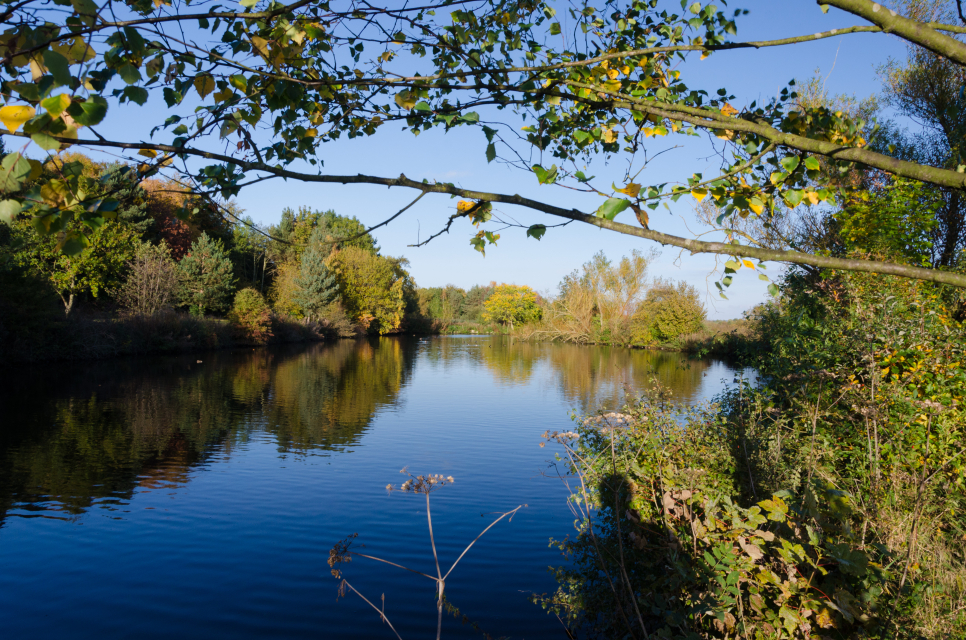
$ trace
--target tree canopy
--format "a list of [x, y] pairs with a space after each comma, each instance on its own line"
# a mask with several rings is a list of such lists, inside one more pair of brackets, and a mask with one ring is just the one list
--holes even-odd
[[[49, 153], [69, 144], [127, 155], [131, 181], [176, 170], [213, 203], [225, 202], [251, 183], [282, 178], [307, 182], [380, 185], [465, 198], [441, 228], [465, 217], [480, 227], [470, 240], [479, 251], [500, 237], [486, 226], [493, 216], [491, 203], [503, 203], [689, 250], [730, 256], [719, 288], [728, 286], [732, 272], [768, 261], [891, 274], [966, 287], [966, 276], [948, 269], [951, 258], [924, 267], [904, 261], [765, 246], [737, 232], [733, 222], [751, 218], [768, 223], [781, 209], [848, 202], [855, 184], [841, 178], [854, 170], [922, 182], [946, 190], [937, 228], [962, 233], [958, 196], [966, 181], [959, 143], [938, 144], [939, 154], [903, 154], [902, 148], [876, 145], [877, 130], [856, 113], [802, 101], [793, 82], [769, 102], [741, 104], [727, 87], [706, 87], [690, 82], [686, 63], [751, 47], [761, 52], [856, 33], [892, 34], [957, 77], [966, 61], [965, 27], [952, 11], [918, 11], [922, 3], [901, 3], [899, 12], [869, 0], [818, 0], [822, 11], [834, 8], [856, 17], [856, 26], [749, 43], [737, 37], [742, 11], [698, 1], [620, 0], [566, 6], [540, 0], [440, 0], [407, 5], [301, 0], [288, 4], [264, 0], [241, 0], [238, 7], [203, 2], [51, 0], [6, 0], [0, 10], [6, 29], [0, 36], [1, 134], [28, 139]], [[327, 141], [375, 135], [389, 125], [417, 133], [433, 128], [476, 127], [481, 135], [481, 154], [532, 174], [535, 193], [526, 195], [484, 192], [440, 181], [415, 181], [404, 176], [337, 175], [323, 172]], [[79, 252], [90, 242], [74, 220], [98, 229], [118, 205], [99, 188], [95, 197], [79, 187], [79, 169], [70, 164], [45, 189], [29, 188], [42, 163], [16, 151], [3, 158], [1, 217], [29, 217], [39, 233], [56, 234], [64, 252]], [[706, 134], [717, 144], [722, 166], [716, 176], [682, 175], [675, 183], [649, 184], [635, 181], [663, 138]], [[665, 202], [686, 196], [713, 200], [725, 242], [711, 242], [664, 233], [651, 213]], [[120, 104], [164, 101], [167, 118], [122, 129], [100, 128]], [[551, 205], [539, 198], [548, 184], [599, 194], [601, 204], [593, 213]], [[624, 184], [602, 184], [575, 167], [617, 155], [630, 166]], [[891, 96], [900, 106], [923, 92], [919, 76], [899, 73]], [[504, 222], [539, 240], [553, 225]], [[959, 114], [961, 99], [952, 94], [946, 112]], [[116, 173], [107, 187], [119, 188]]]

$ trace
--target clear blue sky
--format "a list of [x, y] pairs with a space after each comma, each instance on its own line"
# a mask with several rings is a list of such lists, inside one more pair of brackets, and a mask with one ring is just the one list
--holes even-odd
[[[543, 292], [552, 292], [563, 275], [578, 267], [601, 249], [614, 260], [636, 248], [648, 248], [652, 243], [575, 223], [562, 229], [551, 229], [539, 243], [518, 229], [504, 231], [498, 247], [489, 247], [485, 258], [468, 245], [474, 230], [467, 221], [457, 221], [450, 233], [419, 249], [406, 246], [438, 230], [457, 202], [441, 195], [429, 195], [392, 224], [375, 232], [384, 253], [409, 258], [412, 274], [419, 286], [437, 286], [451, 283], [464, 287], [491, 281], [527, 284]], [[396, 176], [452, 182], [467, 188], [518, 194], [590, 212], [600, 205], [600, 198], [555, 187], [538, 186], [534, 176], [485, 162], [485, 140], [479, 130], [463, 126], [445, 135], [441, 130], [422, 133], [417, 139], [397, 125], [386, 125], [373, 137], [327, 143], [322, 154], [326, 173]], [[790, 47], [717, 53], [704, 61], [691, 61], [683, 74], [691, 86], [711, 92], [725, 86], [738, 97], [736, 106], [772, 98], [790, 79], [806, 80], [819, 71], [831, 92], [867, 96], [881, 90], [875, 68], [891, 57], [904, 56], [904, 45], [892, 36], [859, 34]], [[418, 194], [405, 190], [364, 186], [320, 185], [272, 181], [243, 190], [237, 201], [257, 223], [274, 223], [285, 207], [309, 206], [355, 216], [370, 226], [397, 212]], [[836, 10], [824, 15], [813, 0], [744, 0], [727, 8], [749, 8], [750, 14], [738, 20], [739, 40], [769, 39], [821, 31], [862, 23]], [[725, 302], [712, 294], [716, 259], [711, 256], [690, 256], [666, 247], [652, 269], [652, 275], [686, 280], [708, 294], [709, 318], [733, 318], [765, 298], [765, 284], [748, 272], [738, 274]], [[702, 142], [667, 153], [637, 180], [645, 184], [682, 180], [698, 171], [710, 176], [718, 165]], [[109, 121], [116, 135], [147, 136], [143, 122], [161, 122], [166, 110], [157, 95], [142, 108], [131, 104], [113, 108]], [[667, 212], [662, 208], [652, 214], [652, 228], [687, 236], [700, 229], [692, 216], [693, 199], [684, 197]], [[601, 160], [591, 168], [602, 184], [622, 181], [623, 161], [616, 156], [607, 167]], [[526, 224], [560, 222], [528, 210], [505, 206], [497, 210]], [[618, 220], [633, 223], [632, 212], [625, 212]], [[776, 274], [779, 266], [770, 265], [770, 273]]]

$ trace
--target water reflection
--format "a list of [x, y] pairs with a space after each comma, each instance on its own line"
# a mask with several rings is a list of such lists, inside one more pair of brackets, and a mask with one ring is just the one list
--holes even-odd
[[255, 433], [271, 435], [280, 452], [321, 453], [349, 450], [357, 445], [380, 408], [400, 405], [400, 393], [412, 375], [417, 361], [457, 369], [469, 361], [484, 365], [501, 385], [526, 385], [539, 373], [540, 385], [551, 385], [569, 404], [583, 411], [620, 406], [625, 390], [639, 390], [655, 376], [682, 401], [697, 400], [707, 376], [720, 377], [728, 372], [720, 364], [688, 360], [679, 354], [600, 347], [528, 343], [478, 337], [466, 339], [389, 339], [237, 352], [223, 352], [187, 357], [149, 359], [31, 368], [4, 382], [0, 395], [4, 418], [0, 431], [0, 527], [10, 511], [20, 516], [67, 517], [80, 515], [95, 505], [118, 509], [139, 489], [173, 487], [187, 483], [190, 471], [215, 454], [226, 456]]
[[553, 383], [571, 404], [583, 412], [590, 412], [600, 408], [617, 408], [624, 402], [625, 393], [635, 394], [654, 378], [671, 391], [675, 399], [686, 402], [708, 399], [701, 396], [706, 377], [729, 375], [732, 371], [715, 361], [690, 359], [681, 353], [620, 348], [524, 342], [505, 339], [495, 339], [485, 348], [481, 349], [483, 360], [501, 382], [508, 384], [527, 382], [539, 367], [546, 366], [552, 373]]
[[394, 404], [412, 368], [415, 342], [384, 339], [370, 342], [344, 342], [300, 348], [205, 354], [203, 362], [192, 358], [147, 359], [82, 366], [83, 375], [67, 375], [65, 366], [36, 368], [6, 383], [0, 397], [5, 416], [0, 431], [0, 527], [12, 507], [21, 515], [79, 515], [95, 504], [110, 506], [129, 500], [137, 488], [160, 488], [185, 484], [191, 468], [201, 463], [214, 451], [227, 455], [256, 430], [273, 434], [280, 451], [339, 451], [356, 444], [380, 407]]

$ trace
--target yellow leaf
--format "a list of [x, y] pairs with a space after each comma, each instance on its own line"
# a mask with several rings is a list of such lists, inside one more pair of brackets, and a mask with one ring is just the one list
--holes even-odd
[[0, 109], [0, 119], [5, 127], [11, 132], [16, 132], [20, 126], [35, 116], [35, 111], [31, 106], [17, 105], [15, 106], [6, 106]]
[[204, 98], [208, 95], [213, 92], [216, 87], [215, 81], [213, 77], [209, 75], [200, 75], [195, 78], [194, 85], [200, 97]]
[[256, 36], [252, 36], [251, 41], [254, 49], [261, 57], [266, 58], [268, 57], [268, 42], [266, 39]]
[[601, 132], [601, 138], [604, 143], [612, 143], [617, 141], [617, 133], [613, 129], [602, 127]]
[[721, 110], [722, 114], [731, 117], [736, 115], [740, 112], [728, 103], [725, 103]]
[[699, 203], [708, 195], [708, 190], [703, 188], [696, 188], [691, 190], [691, 193]]
[[711, 51], [702, 51], [700, 58], [700, 60], [704, 60], [705, 59], [711, 55]]
[[311, 128], [306, 131], [306, 137], [315, 137], [319, 134], [318, 133], [317, 129], [313, 128]]
[[749, 207], [756, 215], [760, 215], [763, 212], [764, 206], [762, 202], [756, 198], [753, 198], [750, 202]]
[[463, 200], [460, 200], [457, 205], [457, 210], [462, 213], [464, 213], [468, 211], [474, 207], [475, 203]]
[[36, 60], [30, 59], [29, 66], [32, 78], [34, 82], [38, 81], [47, 71], [46, 67], [45, 67]]
[[616, 186], [612, 184], [612, 187], [614, 187], [615, 191], [622, 193], [635, 198], [637, 197], [641, 189], [641, 184], [631, 182], [623, 188], [616, 188]]
[[606, 91], [615, 93], [620, 91], [622, 85], [619, 80], [610, 80], [603, 83], [602, 87]]
[[655, 134], [653, 128], [647, 127], [646, 127], [641, 130], [644, 134], [645, 138], [651, 137], [651, 136]]
[[609, 69], [607, 72], [607, 76], [611, 79], [613, 80], [618, 78], [620, 74], [619, 70], [615, 69]]
[[754, 269], [754, 265], [752, 261], [746, 259], [742, 259], [741, 261], [744, 266], [751, 269]]
[[621, 69], [621, 73], [622, 73], [627, 76], [629, 76], [631, 72], [631, 68], [630, 67], [625, 65]]
[[819, 203], [819, 198], [817, 193], [813, 191], [808, 191], [805, 195], [811, 204], [816, 205]]
[[151, 149], [142, 149], [138, 151], [138, 155], [153, 159], [157, 156], [157, 152]]
[[395, 96], [395, 103], [401, 108], [405, 110], [411, 110], [415, 105], [417, 101], [415, 96], [408, 90], [404, 90]]
[[732, 140], [735, 136], [735, 132], [732, 130], [720, 130], [715, 132], [715, 136], [720, 139], [727, 140]]

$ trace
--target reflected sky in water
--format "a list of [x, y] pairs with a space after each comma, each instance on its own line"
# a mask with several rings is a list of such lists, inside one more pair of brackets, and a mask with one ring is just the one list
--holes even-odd
[[[374, 612], [353, 595], [339, 601], [326, 561], [332, 544], [354, 532], [367, 551], [430, 573], [432, 559], [421, 498], [385, 492], [384, 485], [403, 481], [398, 469], [453, 475], [457, 482], [432, 496], [433, 520], [442, 562], [452, 562], [496, 512], [528, 504], [512, 522], [499, 524], [473, 548], [446, 584], [450, 600], [489, 634], [517, 638], [561, 638], [559, 623], [528, 602], [528, 595], [556, 588], [546, 568], [561, 561], [547, 541], [573, 532], [561, 480], [545, 475], [553, 450], [539, 447], [543, 431], [570, 428], [569, 410], [617, 409], [626, 390], [633, 393], [654, 376], [673, 389], [678, 401], [709, 401], [735, 374], [721, 362], [688, 360], [678, 354], [599, 347], [523, 343], [488, 337], [401, 338], [27, 368], [0, 374], [0, 626], [10, 638], [104, 638], [393, 637]], [[348, 579], [372, 600], [386, 597], [386, 612], [404, 638], [426, 637], [436, 630], [432, 583], [424, 578], [357, 559], [345, 568]], [[449, 618], [443, 637], [481, 637], [471, 627]]]

